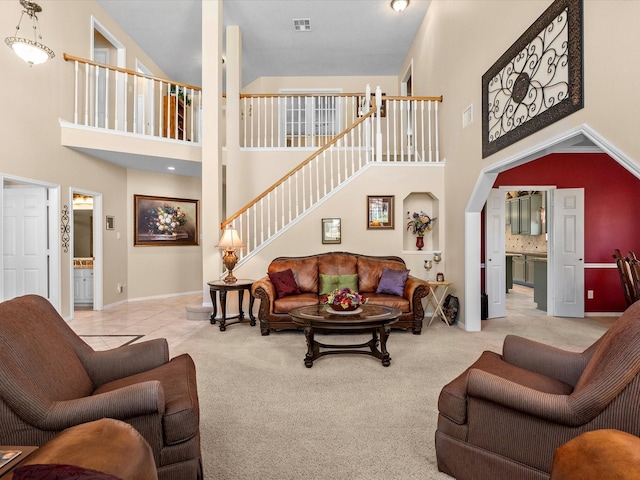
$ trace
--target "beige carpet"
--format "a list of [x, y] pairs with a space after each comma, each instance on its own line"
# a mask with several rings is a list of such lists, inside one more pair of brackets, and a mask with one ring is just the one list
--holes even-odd
[[[244, 324], [231, 326], [224, 332], [206, 322], [195, 334], [173, 349], [172, 356], [186, 351], [193, 356], [197, 366], [201, 412], [202, 447], [205, 478], [222, 480], [265, 479], [450, 479], [437, 470], [434, 443], [437, 415], [437, 400], [440, 389], [468, 366], [485, 349], [500, 351], [505, 334], [516, 334], [572, 350], [582, 350], [600, 336], [615, 319], [611, 318], [565, 319], [513, 315], [508, 318], [484, 321], [482, 333], [468, 333], [455, 326], [449, 327], [437, 320], [419, 336], [393, 330], [387, 346], [392, 358], [391, 367], [385, 368], [373, 357], [358, 355], [327, 356], [317, 360], [312, 368], [305, 368], [302, 360], [307, 349], [301, 332], [281, 332], [262, 337], [258, 328]], [[334, 335], [329, 342], [360, 342], [364, 336]]]

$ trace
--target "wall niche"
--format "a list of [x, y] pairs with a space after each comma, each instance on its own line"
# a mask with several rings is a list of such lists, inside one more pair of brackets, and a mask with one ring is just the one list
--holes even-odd
[[419, 252], [416, 246], [416, 235], [406, 228], [410, 220], [410, 216], [415, 212], [419, 213], [423, 212], [433, 219], [437, 219], [433, 222], [432, 230], [426, 233], [424, 237], [424, 246], [421, 251], [427, 253], [440, 250], [439, 239], [439, 222], [438, 222], [440, 202], [431, 192], [412, 192], [403, 199], [403, 212], [402, 217], [403, 239], [403, 252]]

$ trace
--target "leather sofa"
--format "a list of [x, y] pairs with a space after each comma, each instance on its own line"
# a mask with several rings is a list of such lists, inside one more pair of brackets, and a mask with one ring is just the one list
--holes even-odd
[[443, 387], [438, 400], [439, 414], [435, 440], [438, 469], [460, 480], [549, 480], [553, 458], [557, 448], [585, 432], [613, 428], [637, 437], [640, 433], [640, 302], [636, 302], [624, 312], [602, 337], [582, 352], [573, 352], [512, 335], [505, 337], [501, 354], [487, 351], [458, 377]]
[[[273, 260], [268, 267], [266, 276], [253, 283], [252, 294], [261, 301], [258, 316], [262, 335], [268, 335], [271, 330], [298, 329], [288, 314], [295, 307], [319, 304], [323, 295], [322, 288], [325, 279], [339, 277], [356, 279], [357, 291], [367, 299], [368, 303], [398, 308], [402, 313], [397, 322], [393, 324], [394, 328], [410, 329], [414, 334], [421, 334], [424, 315], [422, 300], [429, 294], [429, 286], [427, 282], [408, 274], [404, 260], [395, 256], [373, 256], [342, 252], [331, 252], [299, 257], [279, 257]], [[295, 280], [296, 292], [285, 296], [279, 295], [272, 278], [276, 274], [285, 272], [290, 269]], [[397, 276], [398, 272], [404, 272], [406, 280], [396, 293], [382, 293], [396, 289], [380, 291], [382, 275], [388, 278], [387, 273]]]
[[199, 405], [195, 366], [191, 356], [184, 354], [169, 359], [167, 339], [155, 339], [102, 351], [95, 351], [77, 335], [45, 298], [35, 295], [27, 295], [0, 303], [0, 445], [43, 445], [67, 428], [106, 417], [121, 420], [133, 426], [151, 446], [159, 480], [197, 480], [202, 478], [199, 419]]
[[21, 461], [3, 480], [39, 479], [44, 478], [91, 479], [116, 478], [120, 480], [157, 480], [157, 473], [152, 450], [148, 443], [131, 425], [108, 417], [98, 420], [70, 427], [40, 447]]

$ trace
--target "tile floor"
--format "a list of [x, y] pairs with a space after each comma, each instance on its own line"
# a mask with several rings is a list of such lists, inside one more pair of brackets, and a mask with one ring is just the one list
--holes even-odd
[[[169, 344], [170, 351], [195, 331], [204, 328], [218, 328], [206, 320], [187, 320], [186, 305], [200, 304], [202, 296], [195, 294], [161, 299], [135, 301], [99, 311], [80, 309], [75, 310], [74, 319], [68, 323], [82, 338], [96, 350], [103, 350], [134, 342], [141, 339], [166, 338]], [[536, 305], [533, 301], [533, 289], [516, 284], [507, 296], [507, 317], [537, 317], [546, 316], [546, 312], [536, 309]], [[616, 318], [612, 316], [611, 323]], [[608, 321], [605, 317], [604, 322]]]
[[111, 307], [101, 311], [94, 311], [86, 309], [76, 309], [74, 313], [74, 319], [69, 322], [70, 327], [96, 350], [103, 350], [134, 342], [140, 339], [167, 338], [170, 351], [187, 337], [200, 328], [213, 327], [208, 320], [187, 320], [186, 306], [199, 303], [202, 299], [201, 295], [194, 294], [160, 299], [135, 301]]

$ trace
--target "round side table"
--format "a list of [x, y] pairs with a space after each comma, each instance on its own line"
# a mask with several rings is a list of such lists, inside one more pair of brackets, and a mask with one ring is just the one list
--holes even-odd
[[[217, 306], [216, 292], [219, 292], [221, 308], [220, 330], [225, 331], [227, 326], [233, 324], [243, 322], [245, 315], [243, 309], [243, 299], [245, 290], [249, 292], [249, 310], [250, 326], [256, 326], [256, 320], [253, 314], [253, 305], [255, 299], [251, 293], [251, 288], [254, 282], [253, 280], [243, 279], [239, 279], [234, 283], [226, 283], [221, 280], [208, 282], [213, 306], [213, 312], [210, 318], [210, 324], [216, 324]], [[230, 317], [226, 316], [226, 299], [228, 291], [237, 291], [239, 299], [239, 313]], [[227, 319], [237, 319], [229, 323]]]

